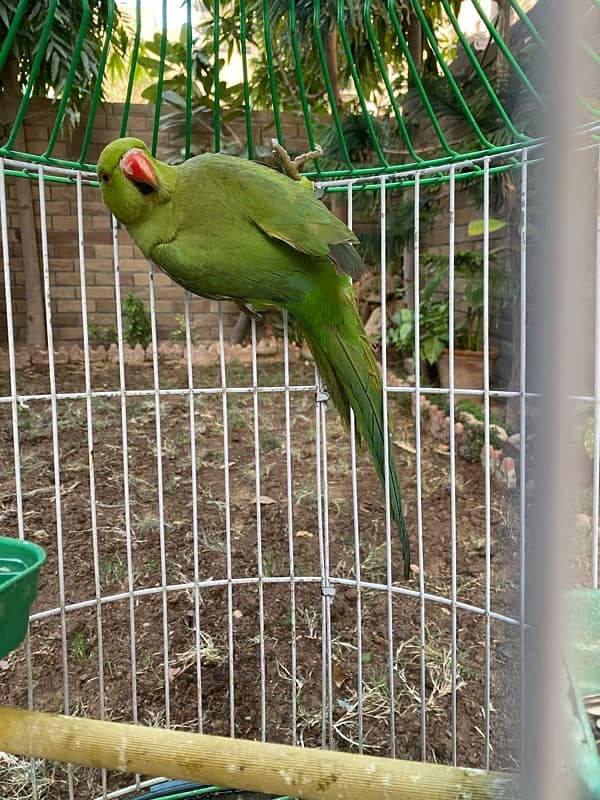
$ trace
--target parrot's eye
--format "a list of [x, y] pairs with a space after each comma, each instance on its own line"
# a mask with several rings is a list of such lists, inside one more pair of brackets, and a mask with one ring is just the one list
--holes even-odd
[[102, 173], [100, 177], [101, 177], [101, 179], [105, 184], [109, 184], [111, 181], [111, 180], [110, 176], [106, 173]]

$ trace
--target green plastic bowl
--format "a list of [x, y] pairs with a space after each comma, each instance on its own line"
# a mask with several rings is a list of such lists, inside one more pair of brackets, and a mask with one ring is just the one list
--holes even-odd
[[46, 560], [46, 554], [42, 548], [33, 543], [12, 538], [0, 537], [0, 659], [21, 644], [27, 633], [30, 609], [37, 595], [39, 570]]

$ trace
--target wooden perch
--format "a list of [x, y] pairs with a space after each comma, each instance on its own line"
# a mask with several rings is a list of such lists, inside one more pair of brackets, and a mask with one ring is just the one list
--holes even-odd
[[471, 800], [511, 800], [517, 796], [512, 775], [423, 763], [234, 739], [79, 718], [0, 707], [0, 750], [21, 756], [41, 758], [133, 773], [212, 783], [216, 785], [266, 793], [288, 795], [309, 800], [446, 800], [464, 798]]

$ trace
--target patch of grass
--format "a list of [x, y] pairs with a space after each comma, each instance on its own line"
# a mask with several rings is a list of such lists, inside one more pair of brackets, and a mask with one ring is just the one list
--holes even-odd
[[[363, 578], [368, 575], [370, 580], [381, 583], [385, 583], [387, 576], [387, 557], [386, 544], [385, 542], [371, 549], [361, 565], [361, 574]], [[352, 574], [354, 574], [354, 568], [352, 568]]]
[[112, 556], [100, 559], [99, 567], [101, 576], [103, 583], [107, 586], [114, 583], [118, 584], [122, 584], [125, 580], [127, 573], [127, 567], [125, 562], [120, 553], [115, 551]]
[[29, 800], [32, 796], [32, 770], [35, 769], [35, 776], [38, 800], [49, 800], [58, 783], [55, 764], [41, 759], [36, 759], [34, 768], [29, 760], [6, 753], [0, 752], [0, 797], [12, 800]]
[[248, 427], [248, 411], [247, 404], [243, 399], [233, 396], [228, 400], [228, 409], [227, 413], [228, 427], [232, 430], [241, 430]]
[[[425, 700], [426, 711], [442, 713], [446, 710], [440, 702], [445, 697], [452, 693], [452, 671], [451, 648], [448, 635], [443, 633], [439, 628], [430, 625], [426, 627], [424, 650], [425, 665], [428, 673], [430, 689]], [[420, 681], [411, 681], [406, 672], [411, 671], [418, 672], [421, 659], [421, 645], [419, 638], [415, 636], [401, 644], [396, 651], [394, 670], [398, 677], [401, 691], [411, 699], [411, 705], [416, 709], [420, 708], [423, 701], [420, 688]], [[457, 692], [464, 686], [460, 671], [460, 664], [457, 664]]]
[[138, 528], [141, 532], [152, 532], [160, 530], [160, 521], [159, 517], [152, 515], [146, 515], [137, 522]]
[[[199, 637], [200, 645], [200, 657], [202, 666], [219, 666], [227, 663], [228, 656], [226, 647], [215, 639], [212, 635], [205, 631], [200, 631]], [[193, 646], [182, 652], [173, 655], [169, 660], [169, 666], [173, 674], [178, 675], [191, 669], [195, 670], [198, 655], [195, 643]]]
[[69, 650], [73, 658], [80, 661], [84, 661], [90, 658], [91, 652], [91, 647], [89, 639], [89, 634], [86, 626], [81, 626], [74, 631], [71, 635], [69, 643]]
[[271, 550], [268, 549], [263, 551], [262, 558], [262, 564], [263, 572], [264, 576], [268, 577], [272, 577], [275, 573], [275, 556]]
[[261, 431], [260, 439], [260, 443], [262, 451], [266, 453], [281, 449], [281, 440], [272, 432], [268, 430]]

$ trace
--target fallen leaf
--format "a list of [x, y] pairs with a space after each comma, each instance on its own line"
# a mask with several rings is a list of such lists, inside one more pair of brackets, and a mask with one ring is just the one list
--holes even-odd
[[170, 684], [182, 671], [182, 669], [178, 667], [169, 667], [168, 670], [168, 680]]
[[10, 665], [8, 659], [3, 659], [5, 660], [0, 660], [0, 670], [4, 670], [2, 671], [8, 670]]
[[312, 532], [305, 530], [300, 530], [295, 533], [296, 537], [303, 538], [314, 538], [314, 534]]
[[239, 609], [235, 609], [234, 611], [233, 609], [232, 615], [235, 619], [239, 619], [243, 617], [243, 612]]
[[335, 684], [337, 688], [341, 688], [348, 676], [344, 672], [337, 662], [334, 662], [333, 667], [333, 679]]
[[260, 504], [263, 505], [268, 505], [276, 503], [274, 499], [270, 497], [265, 495], [261, 495], [260, 498]]
[[437, 454], [448, 455], [450, 451], [450, 450], [449, 446], [444, 444], [439, 444], [434, 448], [434, 452], [439, 453]]
[[411, 454], [416, 454], [416, 449], [411, 445], [406, 442], [402, 441], [393, 441], [395, 442], [393, 443], [401, 449]]

